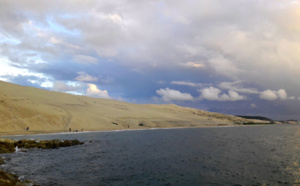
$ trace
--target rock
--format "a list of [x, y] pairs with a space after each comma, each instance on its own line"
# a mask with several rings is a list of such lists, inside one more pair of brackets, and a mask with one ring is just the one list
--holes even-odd
[[15, 147], [28, 149], [33, 148], [49, 149], [63, 147], [67, 147], [69, 146], [80, 145], [84, 143], [77, 140], [78, 139], [72, 140], [60, 140], [56, 139], [52, 140], [25, 140], [25, 139], [17, 141], [6, 139], [0, 138], [0, 153], [10, 153], [15, 151]]
[[0, 142], [0, 153], [10, 153], [15, 151], [15, 148], [14, 143], [10, 143]]
[[7, 143], [15, 143], [15, 141], [10, 139], [0, 138], [0, 142]]
[[76, 139], [71, 141], [71, 145], [80, 145], [84, 143], [82, 142], [81, 142]]
[[9, 186], [20, 186], [35, 185], [34, 183], [33, 185], [33, 182], [27, 180], [21, 181], [17, 178], [19, 177], [13, 174], [8, 173], [1, 170], [0, 171], [0, 185]]
[[53, 140], [53, 148], [56, 148], [60, 147], [60, 143], [61, 141], [57, 139]]
[[47, 147], [45, 142], [44, 141], [40, 141], [42, 142], [37, 143], [37, 148], [46, 149]]
[[0, 165], [4, 164], [5, 163], [5, 159], [1, 157], [0, 160]]

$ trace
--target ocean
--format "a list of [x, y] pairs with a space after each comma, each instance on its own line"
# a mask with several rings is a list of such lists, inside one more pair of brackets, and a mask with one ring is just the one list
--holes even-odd
[[21, 179], [31, 180], [40, 185], [81, 185], [95, 186], [102, 185], [200, 185], [265, 185], [300, 184], [300, 125], [294, 125], [279, 125], [257, 126], [197, 128], [141, 130], [130, 130], [106, 132], [93, 132], [37, 135], [15, 136], [9, 137], [16, 139], [77, 139], [86, 143], [82, 145], [56, 149], [31, 149], [26, 152], [20, 152], [9, 154], [1, 154], [8, 162], [1, 168], [19, 175]]

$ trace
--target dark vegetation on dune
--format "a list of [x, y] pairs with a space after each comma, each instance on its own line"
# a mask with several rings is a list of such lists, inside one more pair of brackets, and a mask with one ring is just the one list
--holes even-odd
[[[261, 116], [250, 116], [240, 115], [236, 115], [237, 117], [246, 118], [244, 119], [259, 120], [263, 121], [267, 121], [271, 122], [267, 124], [275, 124], [275, 121], [269, 118]], [[244, 123], [244, 125], [252, 125], [259, 124], [261, 123], [252, 122], [248, 122], [250, 123]], [[267, 123], [262, 123], [265, 124]]]
[[271, 119], [266, 117], [260, 116], [249, 116], [241, 115], [237, 115], [235, 116], [247, 119], [254, 119], [266, 121], [274, 121]]

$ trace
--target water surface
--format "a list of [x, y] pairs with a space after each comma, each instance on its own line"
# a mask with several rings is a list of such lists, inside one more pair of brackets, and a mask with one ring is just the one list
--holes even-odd
[[88, 133], [17, 136], [12, 138], [24, 139], [76, 139], [87, 142], [91, 140], [94, 142], [78, 146], [50, 150], [32, 149], [25, 153], [6, 154], [6, 158], [11, 158], [4, 167], [7, 171], [12, 171], [26, 179], [30, 179], [41, 185], [206, 185], [249, 185], [300, 184], [300, 157], [300, 125], [274, 125], [269, 126], [224, 127], [206, 128], [174, 129], [144, 130], [111, 132], [96, 132]]

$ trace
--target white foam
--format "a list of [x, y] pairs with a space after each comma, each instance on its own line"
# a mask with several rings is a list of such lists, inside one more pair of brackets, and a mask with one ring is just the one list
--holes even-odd
[[18, 153], [20, 150], [17, 145], [15, 148], [15, 152]]

